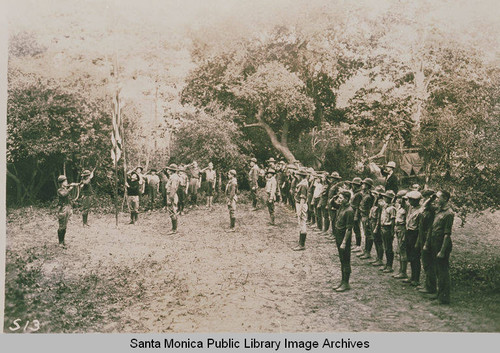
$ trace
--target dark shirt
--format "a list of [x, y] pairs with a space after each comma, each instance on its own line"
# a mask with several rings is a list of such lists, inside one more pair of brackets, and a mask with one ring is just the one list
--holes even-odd
[[341, 183], [336, 183], [331, 186], [328, 191], [328, 202], [332, 207], [337, 208], [337, 206], [334, 201], [335, 196], [338, 194]]
[[329, 193], [329, 189], [333, 187], [333, 185], [331, 184], [326, 183], [325, 185], [324, 183], [324, 187], [320, 197], [320, 206], [322, 207], [326, 207], [327, 205], [328, 197]]
[[423, 209], [422, 214], [420, 218], [419, 233], [419, 240], [423, 246], [424, 243], [428, 237], [434, 220], [435, 212], [430, 206], [427, 206]]
[[127, 188], [127, 194], [130, 196], [139, 196], [140, 194], [140, 187], [139, 180], [133, 181], [129, 178], [127, 182], [129, 186]]
[[80, 191], [80, 195], [83, 197], [87, 196], [91, 196], [93, 193], [93, 189], [91, 184], [90, 182], [86, 184], [82, 184]]
[[374, 201], [374, 197], [371, 193], [370, 191], [366, 190], [366, 191], [362, 193], [362, 197], [359, 206], [360, 211], [363, 216], [368, 216]]
[[393, 174], [389, 176], [386, 180], [385, 187], [386, 191], [389, 190], [393, 190], [396, 195], [398, 191], [398, 180], [397, 176], [393, 173]]
[[445, 235], [451, 235], [452, 228], [454, 219], [454, 214], [452, 210], [448, 206], [443, 209], [436, 212], [432, 226], [432, 230], [431, 237], [439, 237]]
[[351, 206], [349, 205], [345, 205], [347, 206], [341, 206], [341, 207], [337, 212], [335, 226], [337, 230], [342, 232], [353, 228], [354, 224], [354, 212]]

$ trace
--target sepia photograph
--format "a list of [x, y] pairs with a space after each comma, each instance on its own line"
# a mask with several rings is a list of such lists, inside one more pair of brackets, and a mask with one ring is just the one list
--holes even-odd
[[[150, 333], [171, 334], [236, 333], [240, 334], [412, 332], [500, 333], [500, 6], [497, 0], [44, 0], [6, 0], [7, 44], [6, 100], [4, 185], [5, 251], [3, 301], [3, 333]], [[280, 342], [252, 340], [250, 348], [279, 349]], [[153, 348], [134, 338], [131, 348]]]

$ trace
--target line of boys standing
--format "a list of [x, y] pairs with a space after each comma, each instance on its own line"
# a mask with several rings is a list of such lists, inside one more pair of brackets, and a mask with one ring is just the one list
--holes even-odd
[[[372, 266], [377, 267], [384, 273], [393, 273], [395, 253], [393, 248], [394, 238], [396, 238], [396, 252], [399, 262], [399, 272], [392, 277], [417, 288], [422, 293], [445, 304], [450, 302], [449, 258], [452, 246], [451, 233], [454, 215], [448, 204], [450, 195], [445, 189], [437, 192], [427, 189], [420, 192], [420, 185], [413, 185], [411, 190], [398, 190], [398, 182], [394, 172], [396, 166], [394, 162], [388, 162], [384, 169], [385, 185], [374, 186], [374, 181], [370, 178], [361, 179], [357, 177], [350, 181], [342, 182], [338, 173], [315, 172], [312, 168], [304, 168], [297, 164], [288, 165], [283, 172], [281, 194], [283, 203], [289, 203], [290, 197], [287, 193], [292, 194], [296, 200], [293, 207], [297, 213], [299, 228], [299, 245], [293, 250], [304, 250], [308, 226], [315, 229], [324, 235], [332, 234], [335, 239], [341, 264], [342, 280], [335, 290], [341, 292], [349, 290], [350, 264], [350, 253], [357, 253], [360, 259], [369, 261]], [[266, 172], [267, 180], [266, 187], [267, 203], [271, 219], [271, 224], [275, 225], [274, 207], [276, 187], [275, 169], [269, 167]], [[425, 283], [420, 285], [421, 270], [422, 266], [425, 274]], [[352, 252], [350, 248], [352, 233], [355, 241]], [[407, 263], [410, 263], [410, 277], [407, 273]], [[370, 253], [375, 246], [375, 259]], [[360, 247], [364, 235], [364, 248]]]

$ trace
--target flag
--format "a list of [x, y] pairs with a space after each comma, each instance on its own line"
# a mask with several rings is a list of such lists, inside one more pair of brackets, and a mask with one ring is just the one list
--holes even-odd
[[122, 144], [122, 140], [120, 135], [121, 117], [121, 108], [119, 104], [119, 95], [117, 91], [113, 99], [113, 104], [112, 125], [111, 140], [112, 144], [111, 155], [113, 163], [117, 163], [121, 156]]

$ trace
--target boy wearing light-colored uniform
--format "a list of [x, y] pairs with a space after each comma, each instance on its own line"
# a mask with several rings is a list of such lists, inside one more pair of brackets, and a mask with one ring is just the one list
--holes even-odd
[[307, 230], [306, 226], [308, 206], [307, 203], [308, 186], [308, 182], [306, 178], [308, 172], [300, 170], [295, 173], [299, 181], [296, 188], [295, 193], [295, 208], [296, 210], [299, 229], [299, 243], [297, 247], [293, 248], [294, 251], [300, 251], [305, 250], [305, 243], [307, 234]]
[[171, 164], [167, 169], [169, 176], [168, 181], [166, 185], [167, 201], [167, 210], [171, 219], [172, 226], [172, 230], [167, 234], [174, 234], [177, 232], [178, 220], [178, 190], [180, 183], [180, 179], [177, 173], [178, 169], [176, 164]]
[[270, 216], [271, 222], [270, 220], [270, 225], [275, 225], [275, 207], [277, 188], [277, 183], [275, 175], [275, 169], [269, 168], [266, 174], [266, 185], [265, 189], [267, 197], [267, 203], [268, 209]]
[[227, 204], [229, 212], [230, 218], [230, 227], [229, 232], [235, 232], [235, 216], [237, 196], [238, 188], [236, 176], [236, 170], [230, 170], [228, 174], [229, 180], [226, 186], [225, 192]]

